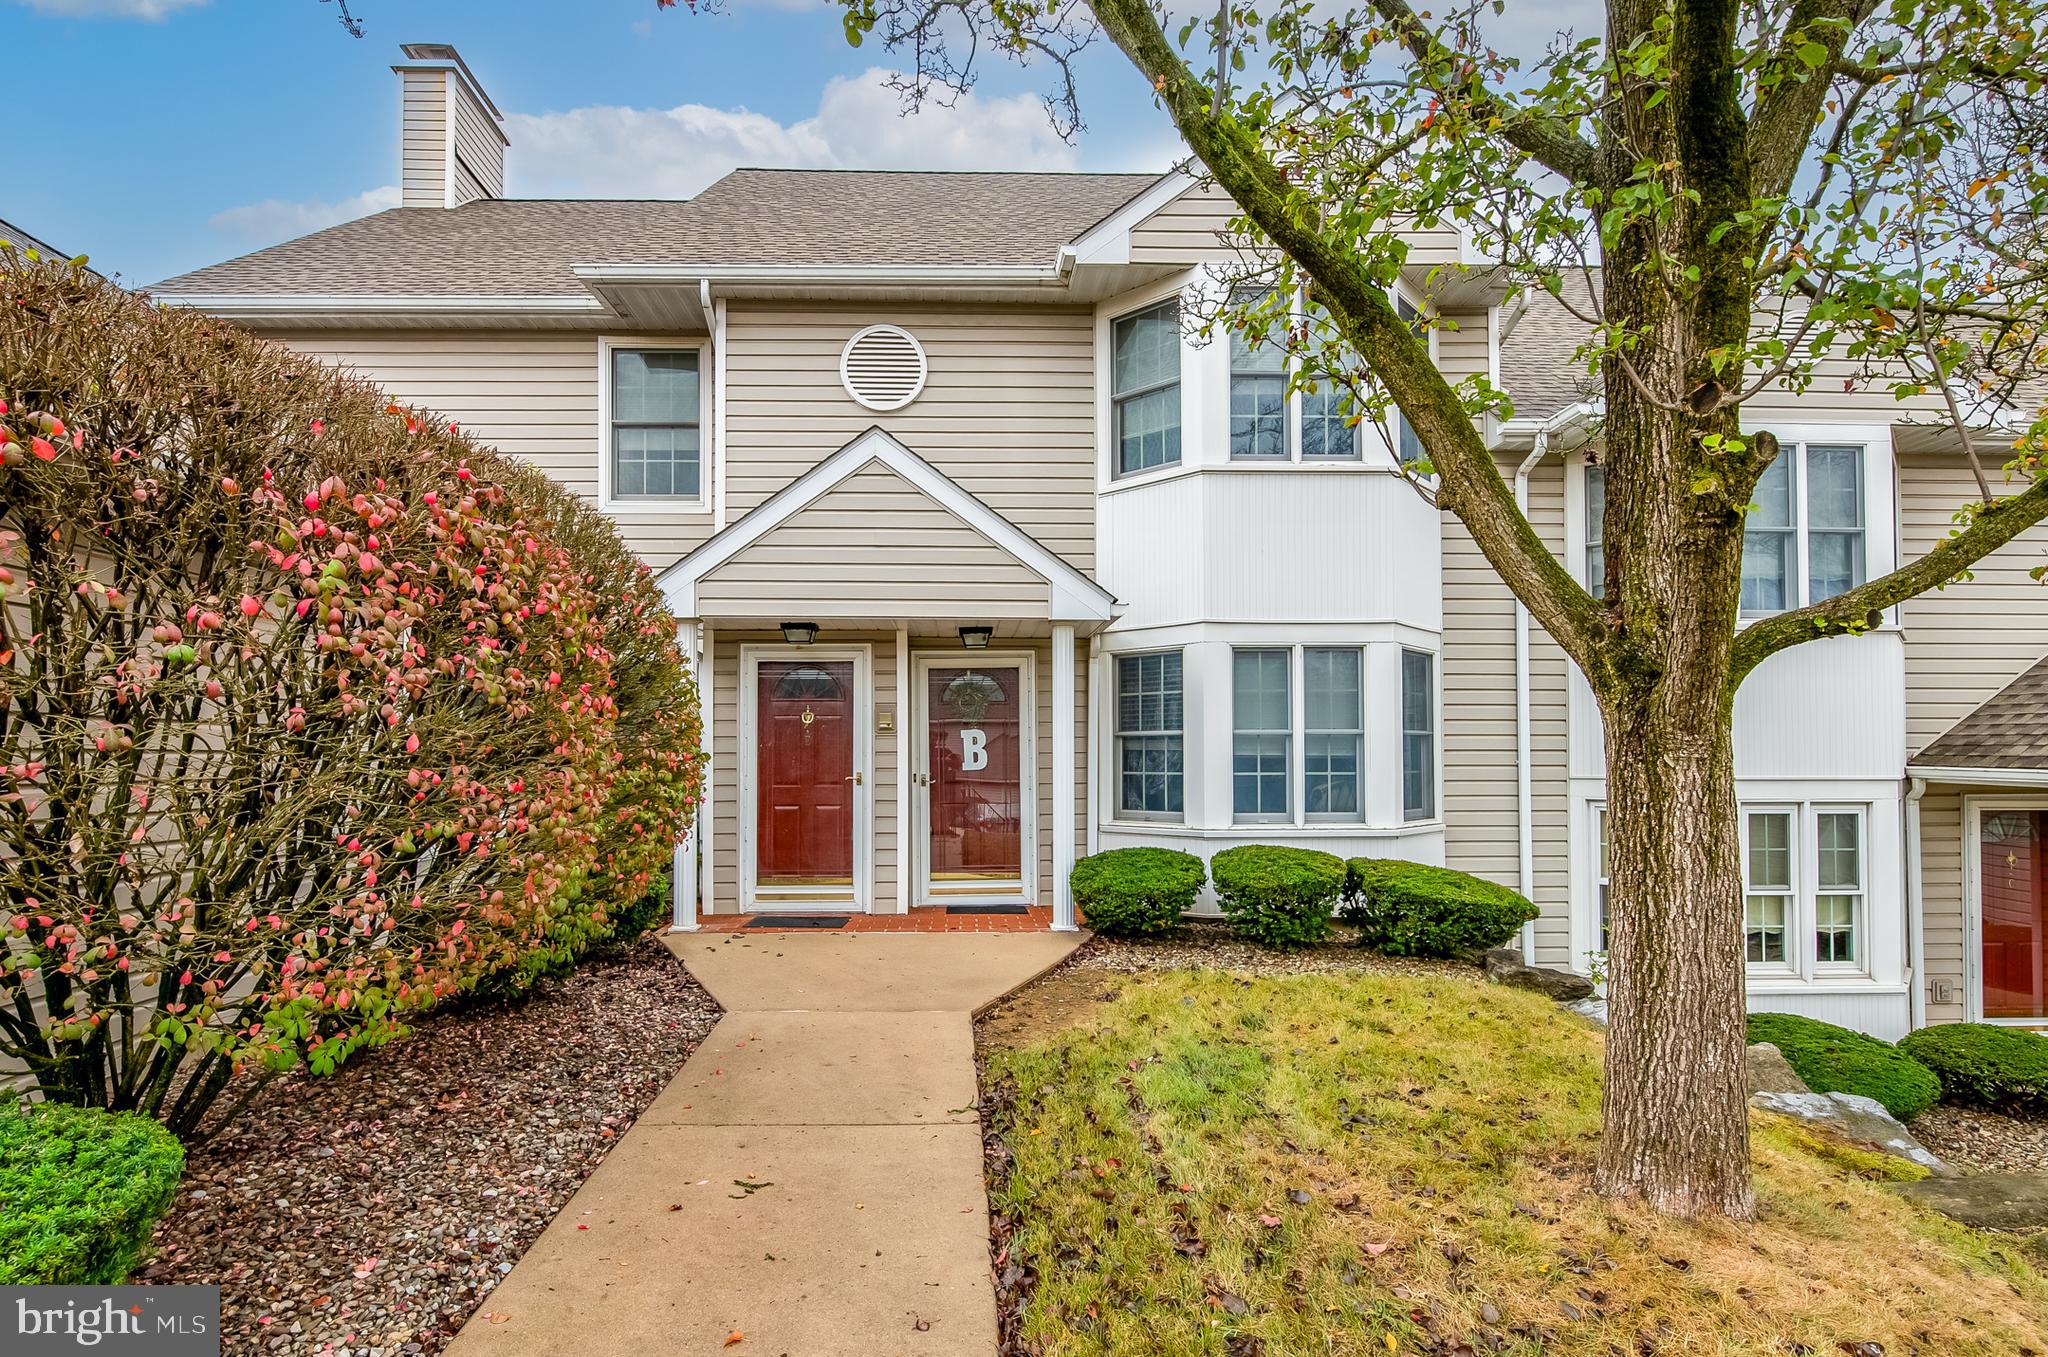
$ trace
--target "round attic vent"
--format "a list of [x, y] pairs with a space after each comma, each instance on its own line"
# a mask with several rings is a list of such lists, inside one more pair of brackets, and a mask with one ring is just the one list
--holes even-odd
[[840, 374], [845, 389], [859, 404], [877, 411], [892, 411], [906, 406], [920, 395], [928, 376], [927, 358], [919, 342], [907, 331], [895, 325], [879, 324], [860, 329], [848, 341], [841, 355]]

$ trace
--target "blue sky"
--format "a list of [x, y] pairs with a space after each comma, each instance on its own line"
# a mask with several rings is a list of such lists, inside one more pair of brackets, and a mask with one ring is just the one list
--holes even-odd
[[857, 167], [1165, 169], [1178, 145], [1142, 82], [1106, 44], [1085, 57], [1088, 130], [1073, 147], [1056, 140], [1035, 101], [1036, 76], [998, 64], [962, 106], [905, 120], [880, 82], [889, 54], [845, 44], [837, 7], [820, 0], [729, 0], [722, 15], [657, 10], [651, 0], [359, 0], [351, 6], [367, 33], [352, 39], [321, 0], [0, 0], [0, 46], [20, 80], [9, 110], [11, 170], [0, 216], [139, 285], [395, 203], [399, 43], [453, 42], [509, 121], [512, 193], [522, 196], [684, 197], [738, 163]]

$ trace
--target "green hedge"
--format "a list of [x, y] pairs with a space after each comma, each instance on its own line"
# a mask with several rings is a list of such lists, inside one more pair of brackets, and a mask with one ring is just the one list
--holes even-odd
[[1916, 1030], [1901, 1040], [1898, 1048], [1931, 1070], [1940, 1079], [1943, 1101], [2036, 1114], [2048, 1113], [2048, 1039], [2024, 1030], [1986, 1024], [1945, 1024]]
[[1200, 858], [1188, 853], [1156, 847], [1132, 847], [1097, 853], [1077, 862], [1070, 876], [1071, 892], [1087, 926], [1107, 936], [1137, 936], [1162, 934], [1177, 926], [1183, 914], [1194, 907], [1207, 875]]
[[1536, 918], [1539, 910], [1517, 891], [1459, 871], [1401, 860], [1357, 858], [1347, 864], [1344, 916], [1361, 929], [1361, 943], [1389, 954], [1424, 957], [1457, 957], [1505, 945], [1526, 922]]
[[1943, 1088], [1935, 1075], [1910, 1055], [1876, 1037], [1802, 1016], [1777, 1013], [1755, 1013], [1748, 1018], [1748, 1041], [1774, 1043], [1808, 1087], [1817, 1092], [1841, 1092], [1869, 1096], [1884, 1105], [1893, 1116], [1905, 1122], [1935, 1104]]
[[1218, 852], [1209, 867], [1220, 906], [1238, 935], [1267, 947], [1283, 949], [1311, 946], [1326, 940], [1331, 930], [1331, 916], [1343, 890], [1347, 872], [1343, 861], [1330, 853], [1296, 847], [1247, 845]]
[[147, 1251], [154, 1222], [169, 1208], [184, 1166], [184, 1153], [177, 1139], [156, 1120], [139, 1115], [43, 1103], [24, 1113], [0, 1109], [0, 1285], [98, 1285], [122, 1282]]

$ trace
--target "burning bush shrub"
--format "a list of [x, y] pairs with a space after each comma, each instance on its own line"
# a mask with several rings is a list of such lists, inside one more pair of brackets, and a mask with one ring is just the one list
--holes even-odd
[[[537, 958], [569, 956], [605, 931], [612, 888], [664, 862], [698, 789], [694, 705], [658, 595], [604, 525], [554, 487], [359, 382], [203, 316], [150, 305], [73, 269], [0, 259], [0, 797], [0, 1051], [24, 1061], [50, 1099], [153, 1113], [183, 1134], [198, 1130], [238, 1069], [330, 1071], [355, 1050], [393, 1037], [405, 1013]], [[661, 710], [682, 733], [651, 733], [646, 711]]]

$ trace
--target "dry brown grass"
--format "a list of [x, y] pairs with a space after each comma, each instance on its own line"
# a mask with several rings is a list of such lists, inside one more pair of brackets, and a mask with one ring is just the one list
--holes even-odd
[[998, 1189], [997, 1206], [1018, 1221], [1011, 1254], [1039, 1272], [1021, 1318], [1021, 1338], [1049, 1357], [1077, 1354], [1537, 1354], [1991, 1354], [2048, 1353], [2048, 1288], [2011, 1242], [1977, 1234], [1901, 1201], [1881, 1181], [1909, 1167], [1824, 1140], [1795, 1124], [1759, 1116], [1755, 1130], [1761, 1214], [1755, 1223], [1687, 1225], [1596, 1197], [1587, 1182], [1597, 1134], [1599, 1036], [1540, 998], [1461, 979], [1326, 975], [1254, 979], [1191, 971], [1115, 979], [1116, 998], [1078, 1013], [1080, 1025], [985, 1050], [987, 1076], [1014, 1167]]

